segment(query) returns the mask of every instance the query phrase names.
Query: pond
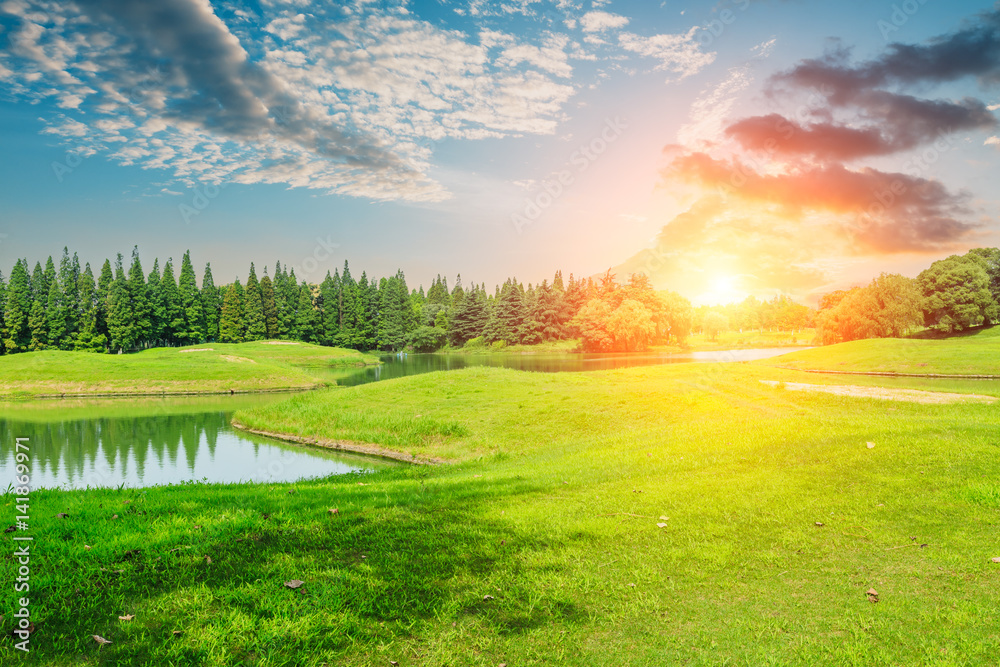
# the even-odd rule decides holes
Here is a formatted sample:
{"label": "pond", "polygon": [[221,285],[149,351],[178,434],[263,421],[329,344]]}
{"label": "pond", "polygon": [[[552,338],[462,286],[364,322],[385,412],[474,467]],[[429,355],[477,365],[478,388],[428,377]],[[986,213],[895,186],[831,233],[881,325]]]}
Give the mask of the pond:
{"label": "pond", "polygon": [[[195,481],[222,482],[289,482],[307,478],[368,471],[399,464],[386,460],[291,444],[239,431],[230,426],[232,414],[237,410],[284,399],[287,395],[270,394],[254,396],[229,396],[87,400],[55,400],[0,404],[0,491],[15,479],[15,438],[29,438],[33,488],[139,487]],[[790,348],[687,353],[683,355],[629,354],[483,355],[402,354],[384,357],[382,366],[339,370],[309,369],[319,377],[336,381],[339,386],[351,386],[422,373],[479,366],[496,366],[536,372],[576,372],[664,364],[715,361],[750,361],[789,352]]]}
{"label": "pond", "polygon": [[491,366],[538,372],[580,372],[666,364],[701,362],[733,362],[766,359],[803,348],[775,348],[688,352],[679,354],[631,353],[607,354],[532,354],[526,355],[494,354],[473,355],[461,354],[402,354],[382,356],[383,365],[352,369],[342,369],[319,372],[324,379],[335,380],[339,386],[354,386],[382,380],[437,371],[454,370],[477,366]]}

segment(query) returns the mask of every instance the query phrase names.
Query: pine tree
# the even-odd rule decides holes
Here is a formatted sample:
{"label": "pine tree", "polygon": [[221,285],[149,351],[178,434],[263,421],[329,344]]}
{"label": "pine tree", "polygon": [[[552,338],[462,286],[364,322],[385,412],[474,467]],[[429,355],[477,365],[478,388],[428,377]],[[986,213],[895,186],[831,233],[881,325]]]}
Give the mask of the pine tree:
{"label": "pine tree", "polygon": [[407,289],[404,276],[402,271],[398,271],[394,277],[380,281],[379,287],[380,305],[380,317],[378,329],[378,335],[379,347],[386,350],[397,351],[405,347],[409,333],[415,329],[414,316],[410,301],[410,295]]}
{"label": "pine tree", "polygon": [[210,341],[219,340],[219,323],[221,312],[221,301],[219,289],[215,286],[210,264],[206,264],[205,272],[203,276],[201,292],[202,306],[206,324],[205,333],[206,340]]}
{"label": "pine tree", "polygon": [[157,257],[154,261],[153,267],[148,275],[146,284],[150,318],[150,339],[154,341],[156,345],[163,345],[167,326],[166,313],[162,289],[162,281]]}
{"label": "pine tree", "polygon": [[303,281],[298,291],[299,297],[296,313],[296,320],[293,332],[295,338],[307,342],[315,342],[315,314],[312,295],[312,291],[308,284]]}
{"label": "pine tree", "polygon": [[377,347],[378,294],[377,287],[374,281],[370,283],[364,271],[357,285],[357,318],[358,326],[356,338],[357,349],[364,350],[370,350]]}
{"label": "pine tree", "polygon": [[[7,294],[7,286],[1,271],[0,273],[0,332],[2,332],[2,323],[5,321],[4,314],[6,306]],[[5,349],[1,341],[0,344],[0,354],[4,353]],[[0,341],[2,340],[2,333],[0,333]]]}
{"label": "pine tree", "polygon": [[100,275],[98,279],[96,299],[97,301],[97,334],[105,336],[106,340],[110,341],[110,335],[108,327],[108,305],[111,289],[114,279],[110,261],[106,259],[102,267]]}
{"label": "pine tree", "polygon": [[39,299],[32,302],[31,308],[28,321],[31,337],[28,347],[29,351],[34,351],[43,350],[47,348],[48,337],[46,311],[43,301]]}
{"label": "pine tree", "polygon": [[239,343],[244,341],[243,334],[245,326],[243,315],[243,306],[239,279],[226,288],[219,323],[219,342],[226,343]]}
{"label": "pine tree", "polygon": [[166,344],[171,345],[177,344],[181,339],[179,335],[185,331],[185,318],[180,296],[173,269],[172,258],[168,258],[164,266],[160,282],[160,298],[162,303],[164,323],[163,336]]}
{"label": "pine tree", "polygon": [[463,292],[462,298],[454,308],[450,321],[449,332],[449,340],[452,345],[458,347],[463,345],[469,340],[482,336],[489,316],[485,290],[473,287],[469,292]]}
{"label": "pine tree", "polygon": [[337,310],[338,324],[338,332],[332,343],[337,347],[350,348],[357,347],[358,330],[357,286],[350,273],[348,262],[345,260],[343,272],[340,276]]}
{"label": "pine tree", "polygon": [[68,251],[68,247],[64,247],[59,269],[59,282],[65,306],[66,324],[64,336],[68,339],[63,349],[73,349],[79,326],[78,318],[81,309],[79,301],[79,296],[77,287],[80,275],[79,258],[75,252],[71,258]]}
{"label": "pine tree", "polygon": [[12,270],[4,309],[3,344],[7,353],[26,351],[30,342],[29,318],[32,304],[30,279],[27,269],[27,260],[17,260]]}
{"label": "pine tree", "polygon": [[91,267],[88,263],[78,278],[78,285],[79,305],[80,311],[78,319],[79,329],[74,346],[77,351],[87,351],[100,352],[104,351],[106,343],[105,335],[98,333],[98,314],[97,291]]}
{"label": "pine tree", "polygon": [[179,305],[182,312],[184,323],[182,330],[177,333],[177,337],[185,344],[196,344],[205,340],[205,318],[195,274],[190,258],[190,252],[188,249],[183,255],[178,287],[179,295]]}
{"label": "pine tree", "polygon": [[262,305],[262,309],[265,327],[265,334],[268,339],[274,339],[279,337],[278,315],[274,285],[268,275],[265,266],[265,272],[260,282],[260,286]]}
{"label": "pine tree", "polygon": [[509,278],[505,283],[496,301],[489,321],[484,332],[485,339],[490,343],[502,341],[509,344],[517,342],[519,329],[523,321],[523,297],[522,290],[519,284]]}
{"label": "pine tree", "polygon": [[323,281],[320,285],[317,303],[319,310],[316,318],[317,322],[317,330],[314,334],[314,339],[322,345],[334,345],[339,338],[339,306],[340,300],[339,273],[333,278],[328,271]]}
{"label": "pine tree", "polygon": [[128,280],[124,274],[122,254],[118,253],[116,261],[114,278],[109,290],[107,305],[107,323],[109,334],[109,339],[112,350],[120,352],[133,349],[135,342],[135,338],[133,324],[134,318]]}
{"label": "pine tree", "polygon": [[254,265],[252,262],[245,290],[244,313],[246,328],[245,341],[252,341],[265,340],[267,333],[264,318],[263,306],[260,287],[255,271]]}
{"label": "pine tree", "polygon": [[150,310],[146,285],[137,247],[132,250],[132,263],[128,274],[129,290],[129,295],[133,320],[132,325],[132,338],[135,345],[146,345],[150,338]]}
{"label": "pine tree", "polygon": [[47,300],[46,313],[46,324],[48,339],[48,347],[52,349],[72,349],[71,341],[67,337],[67,307],[65,298],[58,279],[54,278],[51,283]]}

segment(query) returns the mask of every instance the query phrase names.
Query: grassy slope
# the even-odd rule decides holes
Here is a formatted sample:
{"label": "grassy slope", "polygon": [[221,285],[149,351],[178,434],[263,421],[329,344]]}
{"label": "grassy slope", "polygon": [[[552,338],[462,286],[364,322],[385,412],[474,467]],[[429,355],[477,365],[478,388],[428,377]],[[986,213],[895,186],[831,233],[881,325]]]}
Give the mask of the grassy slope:
{"label": "grassy slope", "polygon": [[796,352],[756,363],[763,365],[802,369],[883,372],[913,374],[1000,375],[1000,326],[975,331],[969,334],[937,340],[907,339],[877,339],[857,341]]}
{"label": "grassy slope", "polygon": [[[327,428],[332,435],[470,459],[456,466],[401,468],[361,478],[259,486],[187,486],[137,491],[36,492],[32,495],[35,656],[39,664],[75,664],[74,655],[92,664],[251,664],[424,665],[911,664],[991,664],[1000,651],[995,612],[1000,504],[1000,430],[990,405],[915,405],[784,391],[759,384],[760,376],[801,379],[802,374],[743,365],[705,364],[551,376],[480,367],[289,398],[281,409],[267,406],[240,414],[244,421],[292,428]],[[11,629],[12,592],[6,586],[2,595],[3,633]],[[97,633],[115,642],[100,649],[88,635]],[[14,656],[8,640],[0,645],[0,661]],[[292,578],[307,582],[296,592],[281,585]],[[881,598],[873,605],[864,594],[872,586]],[[6,581],[14,565],[6,559],[0,566]],[[311,421],[325,413],[332,427]],[[2,511],[16,513],[9,497]]]}
{"label": "grassy slope", "polygon": [[308,366],[378,363],[376,358],[353,351],[305,344],[283,345],[260,343],[227,344],[212,343],[186,348],[159,348],[128,355],[108,355],[78,352],[46,351],[0,357],[0,397],[26,397],[44,395],[60,395],[196,393],[219,393],[309,388],[323,384],[308,374]]}

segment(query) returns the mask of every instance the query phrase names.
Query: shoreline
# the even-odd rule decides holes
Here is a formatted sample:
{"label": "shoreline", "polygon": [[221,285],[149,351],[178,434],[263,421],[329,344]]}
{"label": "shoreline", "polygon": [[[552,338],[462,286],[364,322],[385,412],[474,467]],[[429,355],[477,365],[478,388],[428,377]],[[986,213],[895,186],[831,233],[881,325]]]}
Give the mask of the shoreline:
{"label": "shoreline", "polygon": [[313,391],[331,386],[325,383],[318,383],[313,385],[294,387],[284,387],[261,389],[243,389],[191,391],[177,390],[136,391],[106,392],[70,392],[37,394],[31,393],[0,395],[0,402],[9,403],[32,400],[48,400],[94,398],[145,398],[187,396],[215,396],[284,393],[291,393]]}
{"label": "shoreline", "polygon": [[768,367],[780,369],[810,373],[886,377],[911,378],[945,379],[968,380],[995,380],[1000,379],[1000,375],[975,375],[943,374],[925,373],[921,374],[911,373],[903,373],[888,371],[855,371],[833,370],[807,369],[776,365]]}
{"label": "shoreline", "polygon": [[385,448],[378,445],[360,443],[352,441],[334,440],[323,438],[313,438],[282,433],[253,429],[234,419],[230,423],[233,428],[246,432],[288,442],[313,446],[340,451],[384,458],[401,462],[419,465],[439,465],[448,464],[445,460],[433,458],[420,458],[401,452]]}

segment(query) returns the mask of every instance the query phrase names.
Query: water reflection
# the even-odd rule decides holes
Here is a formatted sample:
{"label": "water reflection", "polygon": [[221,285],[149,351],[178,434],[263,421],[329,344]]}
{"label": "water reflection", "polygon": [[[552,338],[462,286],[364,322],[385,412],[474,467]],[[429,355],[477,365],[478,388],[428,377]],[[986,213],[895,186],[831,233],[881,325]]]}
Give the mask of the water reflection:
{"label": "water reflection", "polygon": [[14,438],[29,438],[32,487],[37,488],[65,487],[70,488],[127,486],[136,487],[206,479],[212,482],[277,482],[367,470],[390,464],[375,459],[285,444],[236,431],[230,426],[228,412],[127,417],[102,417],[44,422],[0,420],[0,478],[5,486],[14,479]]}

